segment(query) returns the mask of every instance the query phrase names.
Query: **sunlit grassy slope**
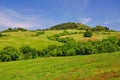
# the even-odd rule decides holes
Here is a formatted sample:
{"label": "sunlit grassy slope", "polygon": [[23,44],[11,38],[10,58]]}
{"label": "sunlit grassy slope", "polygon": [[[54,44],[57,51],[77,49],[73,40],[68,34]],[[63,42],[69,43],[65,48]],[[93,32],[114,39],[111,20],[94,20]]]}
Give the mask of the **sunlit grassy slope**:
{"label": "sunlit grassy slope", "polygon": [[52,31],[48,31],[44,34],[39,36],[31,36],[36,34],[34,33],[36,32],[7,32],[2,34],[8,35],[10,36],[6,36],[0,37],[0,47],[2,48],[7,46],[11,46],[19,48],[20,47],[26,45],[28,45],[36,49],[42,49],[48,47],[48,45],[54,45],[55,44],[60,45],[62,44],[56,41],[54,41],[50,40],[46,37],[54,34],[56,34],[56,32],[58,33],[60,33],[56,31],[57,32],[54,31],[55,32]]}
{"label": "sunlit grassy slope", "polygon": [[[47,30],[49,31],[45,31],[45,34],[38,36],[31,36],[36,34],[34,33],[36,32],[28,32],[30,31],[26,32],[6,32],[2,34],[8,35],[10,36],[6,36],[0,37],[0,49],[7,46],[12,46],[18,48],[22,46],[27,45],[31,46],[31,47],[36,49],[40,49],[40,50],[45,48],[49,46],[50,45],[54,45],[54,44],[58,45],[62,45],[62,43],[56,41],[50,40],[46,37],[51,36],[52,36],[56,34],[62,33],[64,31],[62,30]],[[116,35],[118,34],[117,32],[113,32],[107,33],[107,34],[103,32],[98,32],[100,33],[93,33],[93,36],[90,38],[85,38],[83,37],[83,33],[79,34],[65,35],[76,40],[76,41],[80,41],[95,40],[100,40],[104,38],[106,38],[110,36]],[[85,31],[75,30],[67,30],[70,32],[83,32]]]}
{"label": "sunlit grassy slope", "polygon": [[116,53],[97,54],[91,55],[80,56],[62,57],[58,57],[40,58],[32,60],[27,60],[11,62],[0,62],[0,80],[120,80],[120,52],[116,52]]}

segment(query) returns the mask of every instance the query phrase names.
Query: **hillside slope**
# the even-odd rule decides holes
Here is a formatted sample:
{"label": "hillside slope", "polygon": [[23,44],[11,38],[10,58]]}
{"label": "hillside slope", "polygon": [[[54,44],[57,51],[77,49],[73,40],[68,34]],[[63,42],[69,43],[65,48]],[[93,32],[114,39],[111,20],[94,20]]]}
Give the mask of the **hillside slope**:
{"label": "hillside slope", "polygon": [[47,29],[54,30],[61,30],[70,29],[74,29],[83,30],[90,29],[92,28],[84,24],[80,23],[68,22],[66,23],[64,23],[58,24]]}
{"label": "hillside slope", "polygon": [[115,53],[99,54],[98,54],[82,56],[78,56],[64,57],[58,57],[40,58],[32,60],[27,60],[11,62],[0,62],[0,79],[3,80],[120,80],[120,52]]}
{"label": "hillside slope", "polygon": [[[59,45],[63,44],[57,41],[55,41],[48,39],[48,37],[61,33],[65,32],[63,31],[65,30],[47,30],[44,32],[46,33],[38,36],[31,36],[36,34],[36,32],[32,32],[28,31],[24,32],[5,32],[1,34],[7,35],[9,36],[6,36],[0,37],[0,49],[1,49],[7,46],[12,46],[18,48],[22,46],[28,45],[33,48],[42,50],[43,49],[49,46],[50,45],[55,45],[53,44]],[[76,40],[76,41],[80,41],[95,40],[100,40],[104,38],[106,38],[110,36],[114,36],[118,35],[118,37],[120,33],[116,32],[94,32],[92,37],[90,38],[84,38],[83,36],[84,30],[66,30],[69,32],[77,32],[76,34],[66,35],[67,36]],[[80,34],[77,33],[81,32],[80,33]],[[65,36],[60,36],[63,37]]]}

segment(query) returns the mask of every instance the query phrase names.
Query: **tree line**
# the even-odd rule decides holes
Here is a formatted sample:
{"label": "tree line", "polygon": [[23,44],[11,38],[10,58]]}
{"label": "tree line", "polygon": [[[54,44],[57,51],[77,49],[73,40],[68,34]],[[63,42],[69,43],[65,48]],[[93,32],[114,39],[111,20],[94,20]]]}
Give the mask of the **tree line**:
{"label": "tree line", "polygon": [[51,45],[44,49],[40,51],[30,47],[31,46],[23,46],[18,49],[15,48],[11,46],[6,47],[1,50],[0,51],[0,61],[4,62],[7,61],[15,61],[20,60],[33,59],[38,57],[59,56],[67,56],[82,55],[97,54],[106,53],[110,53],[118,51],[120,51],[120,39],[119,39],[115,37],[109,37],[109,38],[101,40],[102,41],[96,41],[80,42],[76,42],[75,40],[69,41],[61,46],[53,45]]}
{"label": "tree line", "polygon": [[5,30],[1,31],[4,32],[16,32],[20,31],[24,32],[25,31],[29,31],[27,29],[18,27],[19,28],[9,28]]}
{"label": "tree line", "polygon": [[82,30],[86,30],[99,31],[110,31],[108,27],[106,27],[98,25],[94,27],[93,28],[87,25],[81,23],[67,22],[68,23],[63,23],[53,26],[47,29],[50,30],[60,30],[73,29]]}

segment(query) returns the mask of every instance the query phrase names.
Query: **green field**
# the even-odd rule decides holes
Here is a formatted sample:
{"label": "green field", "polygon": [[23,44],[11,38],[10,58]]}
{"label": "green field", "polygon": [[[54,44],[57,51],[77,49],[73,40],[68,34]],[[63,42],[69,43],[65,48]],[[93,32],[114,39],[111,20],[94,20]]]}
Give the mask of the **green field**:
{"label": "green field", "polygon": [[56,31],[57,32],[54,31],[55,32],[52,31],[47,31],[44,35],[36,36],[31,36],[36,34],[34,33],[36,32],[31,32],[27,31],[29,32],[6,32],[2,34],[7,35],[9,36],[6,36],[0,37],[0,45],[1,43],[0,48],[2,48],[7,46],[11,46],[16,47],[18,48],[22,46],[27,45],[31,46],[32,48],[39,49],[43,49],[47,47],[49,46],[47,45],[51,45],[55,44],[59,45],[62,44],[56,41],[54,41],[47,39],[47,36],[51,36],[52,34],[56,34],[56,32],[58,33],[60,33]]}
{"label": "green field", "polygon": [[[114,53],[97,54],[87,55],[76,56],[62,57],[40,57],[36,59],[24,60],[18,61],[4,62],[0,62],[0,80],[120,80],[120,52],[118,52]],[[28,45],[33,48],[38,49],[36,50],[41,50],[48,47],[50,45],[59,45],[65,44],[54,40],[51,40],[47,38],[56,34],[63,33],[64,30],[47,30],[44,34],[37,36],[32,36],[36,34],[36,32],[29,32],[31,31],[23,32],[5,32],[1,34],[6,35],[8,36],[4,36],[0,37],[0,49],[1,49],[7,46],[12,46],[16,48],[20,48],[21,46]],[[107,38],[111,36],[115,36],[120,37],[120,33],[118,32],[93,32],[93,36],[89,38],[87,38],[83,37],[83,33],[81,33],[85,31],[75,30],[66,30],[69,32],[81,32],[80,34],[76,33],[77,34],[73,34],[62,36],[60,37],[67,37],[65,36],[72,38],[76,41],[84,41],[93,40],[93,41],[97,40],[101,40],[105,38]]]}
{"label": "green field", "polygon": [[[49,46],[50,45],[55,45],[53,44],[61,45],[63,44],[57,41],[50,40],[46,37],[51,36],[52,36],[56,34],[62,33],[64,31],[62,30],[47,30],[49,31],[45,31],[45,34],[37,36],[31,36],[36,34],[34,33],[36,32],[29,32],[31,31],[23,32],[6,32],[2,33],[5,35],[9,35],[7,36],[0,37],[0,49],[5,47],[8,46],[12,46],[18,48],[25,45],[28,45],[33,48],[41,50]],[[84,39],[83,34],[79,34],[65,35],[76,40],[76,41],[80,41],[95,40],[100,40],[104,38],[106,38],[110,36],[114,36],[120,34],[120,33],[115,32],[111,32],[106,34],[104,32],[101,32],[97,33],[93,33],[93,36],[90,38],[85,38]],[[66,31],[73,32],[82,32],[84,31],[76,30],[68,30]]]}
{"label": "green field", "polygon": [[81,56],[77,56],[63,57],[55,57],[43,58],[39,58],[32,60],[27,60],[11,62],[0,62],[0,79],[3,80],[120,80],[120,52],[118,52],[114,53],[98,54],[97,54]]}

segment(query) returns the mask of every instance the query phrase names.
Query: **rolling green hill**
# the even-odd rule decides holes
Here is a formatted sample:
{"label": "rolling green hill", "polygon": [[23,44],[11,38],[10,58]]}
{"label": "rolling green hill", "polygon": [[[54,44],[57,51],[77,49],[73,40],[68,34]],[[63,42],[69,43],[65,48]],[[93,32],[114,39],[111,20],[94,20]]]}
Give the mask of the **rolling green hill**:
{"label": "rolling green hill", "polygon": [[11,62],[0,62],[0,79],[3,80],[120,80],[120,52],[116,52],[116,53],[96,54],[92,55],[79,56],[63,57],[55,57],[43,58],[39,58],[32,60],[27,60]]}
{"label": "rolling green hill", "polygon": [[25,32],[6,32],[2,33],[5,35],[9,35],[7,36],[0,37],[0,48],[6,47],[7,46],[11,46],[19,48],[20,47],[26,45],[28,45],[34,48],[42,50],[41,49],[48,47],[48,45],[57,44],[59,45],[62,44],[56,41],[54,41],[47,39],[47,35],[48,36],[61,32],[62,31],[45,31],[47,32],[43,35],[37,36],[31,36],[36,34],[34,33],[36,32],[32,32],[29,31]]}
{"label": "rolling green hill", "polygon": [[[119,80],[120,78],[120,56],[120,52],[116,52],[116,53],[97,54],[87,55],[76,56],[62,57],[40,57],[36,59],[24,60],[18,61],[4,62],[0,62],[0,79],[3,80]],[[20,48],[22,46],[27,45],[38,50],[41,50],[46,48],[51,45],[55,45],[54,44],[59,46],[65,44],[56,40],[52,40],[47,37],[51,37],[57,34],[57,35],[66,32],[70,33],[62,36],[60,36],[60,38],[64,38],[67,37],[72,38],[77,42],[93,41],[101,40],[107,38],[111,36],[115,36],[120,38],[120,33],[118,32],[107,32],[103,31],[97,32],[93,32],[93,36],[88,38],[84,37],[83,36],[83,32],[84,34],[85,30],[79,30],[70,29],[66,30],[47,30],[43,31],[46,33],[35,36],[37,32],[30,31],[20,32],[22,31],[12,32],[4,32],[1,34],[6,36],[0,36],[0,49],[2,49],[7,46],[12,46],[16,48]]]}
{"label": "rolling green hill", "polygon": [[[48,30],[44,32],[46,33],[38,36],[32,36],[36,34],[36,32],[27,31],[25,32],[4,32],[1,34],[7,35],[9,36],[6,36],[0,37],[0,49],[5,47],[7,46],[11,46],[19,48],[20,47],[26,45],[28,45],[33,48],[42,50],[43,49],[49,46],[49,45],[58,44],[56,45],[61,45],[63,44],[57,41],[54,41],[47,38],[48,36],[52,36],[56,34],[62,33],[64,30]],[[106,38],[110,36],[120,35],[118,34],[120,33],[114,32],[94,32],[92,37],[90,38],[84,38],[83,35],[84,30],[66,30],[69,32],[81,32],[81,34],[74,34],[62,36],[60,37],[67,37],[65,36],[75,39],[76,41],[80,41],[95,40],[100,40],[104,38]]]}

